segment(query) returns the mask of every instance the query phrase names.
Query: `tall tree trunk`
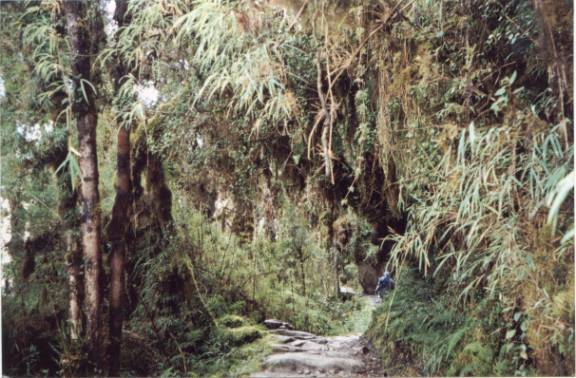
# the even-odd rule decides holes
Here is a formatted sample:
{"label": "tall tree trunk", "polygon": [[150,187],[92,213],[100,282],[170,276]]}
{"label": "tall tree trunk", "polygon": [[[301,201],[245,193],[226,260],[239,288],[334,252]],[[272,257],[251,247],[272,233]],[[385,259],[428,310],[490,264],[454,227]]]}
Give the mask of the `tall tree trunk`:
{"label": "tall tree trunk", "polygon": [[116,186],[116,197],[112,212],[112,218],[108,228],[108,233],[111,244],[110,269],[110,317],[109,321],[110,331],[110,342],[108,352],[109,376],[118,376],[121,348],[123,314],[125,263],[125,258],[129,241],[131,194],[132,190],[130,171],[130,137],[129,132],[125,127],[121,126],[118,131],[117,140],[117,163]]}
{"label": "tall tree trunk", "polygon": [[79,164],[81,175],[80,200],[81,206],[80,220],[81,236],[81,242],[84,259],[86,334],[89,341],[88,350],[88,362],[99,372],[101,367],[101,345],[102,341],[101,328],[101,278],[102,272],[101,237],[101,226],[98,185],[99,181],[97,154],[96,129],[97,125],[97,112],[94,98],[95,94],[91,82],[91,57],[92,47],[89,30],[89,21],[86,16],[86,9],[91,3],[73,0],[67,0],[63,2],[66,19],[66,27],[71,43],[71,57],[73,80],[75,89],[73,111],[75,115],[78,133],[79,149]]}
{"label": "tall tree trunk", "polygon": [[[55,172],[58,190],[58,212],[60,220],[61,236],[60,240],[63,245],[66,268],[68,276],[70,337],[74,342],[81,339],[83,323],[82,312],[83,297],[82,252],[79,243],[79,235],[77,231],[79,224],[79,220],[76,206],[78,195],[77,191],[74,187],[71,170],[61,166],[66,163],[69,153],[68,143],[69,135],[65,124],[59,121],[59,115],[63,113],[66,107],[67,94],[62,90],[53,94],[51,101],[53,105],[50,112],[50,117],[53,124],[67,132],[63,134],[55,133],[54,147],[48,163]],[[68,370],[68,366],[64,366],[65,375],[72,375],[78,372],[73,370]],[[66,361],[62,361],[63,365],[67,365]],[[64,76],[59,79],[64,82]]]}
{"label": "tall tree trunk", "polygon": [[[125,261],[131,234],[130,220],[132,199],[131,159],[130,130],[131,125],[123,125],[121,122],[118,126],[117,143],[116,196],[112,211],[112,217],[107,229],[109,239],[111,243],[110,268],[110,286],[109,335],[108,360],[109,376],[119,376],[121,348],[124,300]],[[120,56],[116,55],[116,64],[112,72],[115,95],[118,96],[122,85],[122,79],[129,73]],[[114,17],[119,29],[116,34],[116,41],[118,42],[122,28],[126,22],[127,1],[123,0],[117,0]]]}

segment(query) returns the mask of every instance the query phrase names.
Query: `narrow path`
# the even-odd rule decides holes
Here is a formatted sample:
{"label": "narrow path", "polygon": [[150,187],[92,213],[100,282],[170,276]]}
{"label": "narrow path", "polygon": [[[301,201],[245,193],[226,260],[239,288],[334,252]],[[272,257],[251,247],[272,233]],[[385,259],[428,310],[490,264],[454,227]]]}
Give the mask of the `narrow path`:
{"label": "narrow path", "polygon": [[[319,336],[306,332],[290,329],[289,324],[279,321],[271,320],[266,324],[270,328],[275,328],[270,331],[274,336],[273,354],[267,357],[263,362],[264,370],[250,375],[255,378],[306,377],[340,376],[345,377],[355,376],[360,377],[383,376],[384,374],[377,364],[377,360],[373,357],[363,338],[361,333],[329,337]],[[364,296],[365,304],[372,309],[379,303],[377,296]]]}

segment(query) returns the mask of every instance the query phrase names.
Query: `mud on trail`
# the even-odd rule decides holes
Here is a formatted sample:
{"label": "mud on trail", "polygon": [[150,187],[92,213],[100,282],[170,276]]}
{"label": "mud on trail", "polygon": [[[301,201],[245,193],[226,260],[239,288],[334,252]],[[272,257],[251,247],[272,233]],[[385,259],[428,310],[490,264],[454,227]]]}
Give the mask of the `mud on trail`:
{"label": "mud on trail", "polygon": [[[336,376],[349,377],[381,377],[387,375],[379,363],[379,359],[374,356],[361,332],[357,333],[335,336],[320,336],[310,333],[291,329],[289,324],[274,320],[269,320],[266,324],[273,336],[272,354],[265,358],[262,365],[264,370],[251,374],[252,378],[311,377],[332,377]],[[365,304],[370,310],[376,307],[380,300],[375,296],[364,296]]]}

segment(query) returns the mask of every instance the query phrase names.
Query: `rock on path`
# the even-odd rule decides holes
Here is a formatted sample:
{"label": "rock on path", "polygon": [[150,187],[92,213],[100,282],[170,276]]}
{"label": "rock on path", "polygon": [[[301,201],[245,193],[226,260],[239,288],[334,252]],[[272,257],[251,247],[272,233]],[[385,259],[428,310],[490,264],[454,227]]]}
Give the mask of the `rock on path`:
{"label": "rock on path", "polygon": [[[265,358],[263,362],[264,370],[250,375],[254,378],[311,377],[340,376],[344,377],[359,376],[370,376],[374,373],[367,362],[371,357],[360,334],[356,334],[328,337],[318,336],[308,332],[294,330],[288,325],[269,330],[273,335],[274,344],[272,346],[273,354]],[[374,308],[378,301],[376,296],[366,296],[367,305]],[[282,322],[274,320],[274,324],[271,328]],[[378,375],[383,375],[380,371]]]}

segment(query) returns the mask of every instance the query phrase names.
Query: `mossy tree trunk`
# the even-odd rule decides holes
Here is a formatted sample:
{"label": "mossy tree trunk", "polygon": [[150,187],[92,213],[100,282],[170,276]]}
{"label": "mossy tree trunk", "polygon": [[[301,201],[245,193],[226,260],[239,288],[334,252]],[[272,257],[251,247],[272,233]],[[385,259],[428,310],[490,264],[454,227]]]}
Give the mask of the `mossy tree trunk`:
{"label": "mossy tree trunk", "polygon": [[[144,133],[139,134],[136,128],[132,133],[133,139],[131,145],[131,173],[132,183],[131,197],[130,238],[126,249],[131,250],[145,246],[147,256],[152,257],[158,254],[167,243],[168,237],[174,230],[171,211],[172,203],[172,194],[166,181],[161,156],[150,151]],[[131,314],[137,307],[141,299],[140,287],[143,283],[143,275],[135,271],[135,259],[125,258],[126,285],[125,306],[124,313]]]}
{"label": "mossy tree trunk", "polygon": [[[119,376],[124,302],[125,261],[129,246],[131,242],[132,229],[130,223],[130,217],[132,213],[132,202],[133,198],[131,172],[131,160],[130,125],[125,125],[120,122],[118,126],[117,139],[116,196],[112,211],[112,217],[107,229],[111,247],[110,261],[109,320],[109,342],[107,354],[108,362],[108,376]],[[129,73],[121,58],[117,55],[112,74],[114,81],[114,92],[118,97],[122,84],[122,79]],[[120,39],[123,26],[129,21],[126,14],[127,10],[127,0],[116,0],[116,10],[114,16],[119,28],[116,34],[116,42]]]}
{"label": "mossy tree trunk", "polygon": [[72,77],[75,91],[74,95],[73,112],[75,116],[79,143],[79,164],[81,177],[80,196],[80,217],[81,243],[84,259],[86,336],[89,341],[88,350],[88,362],[92,365],[96,372],[100,371],[102,361],[101,356],[102,333],[101,323],[102,292],[101,287],[102,265],[101,242],[101,214],[98,188],[99,180],[96,133],[97,123],[97,111],[95,101],[95,90],[92,83],[91,67],[92,43],[89,27],[90,21],[87,16],[87,7],[92,4],[73,0],[63,2],[63,7],[66,17],[66,28],[70,41],[71,53]]}
{"label": "mossy tree trunk", "polygon": [[118,376],[120,359],[123,316],[125,260],[130,238],[131,189],[130,166],[130,138],[129,131],[124,127],[120,125],[117,136],[117,162],[116,185],[116,196],[112,211],[112,217],[107,230],[111,245],[110,266],[110,296],[109,323],[110,341],[108,350],[109,376]]}

